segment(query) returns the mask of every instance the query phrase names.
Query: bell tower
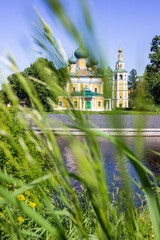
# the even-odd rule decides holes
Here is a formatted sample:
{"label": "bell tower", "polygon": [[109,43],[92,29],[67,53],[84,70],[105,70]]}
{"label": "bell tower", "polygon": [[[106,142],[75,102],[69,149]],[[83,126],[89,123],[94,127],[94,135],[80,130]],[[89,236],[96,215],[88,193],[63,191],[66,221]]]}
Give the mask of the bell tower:
{"label": "bell tower", "polygon": [[127,72],[124,68],[124,62],[122,56],[122,50],[123,49],[119,48],[118,53],[118,59],[116,63],[114,73],[113,71],[112,89],[112,108],[121,107],[128,107],[128,81]]}

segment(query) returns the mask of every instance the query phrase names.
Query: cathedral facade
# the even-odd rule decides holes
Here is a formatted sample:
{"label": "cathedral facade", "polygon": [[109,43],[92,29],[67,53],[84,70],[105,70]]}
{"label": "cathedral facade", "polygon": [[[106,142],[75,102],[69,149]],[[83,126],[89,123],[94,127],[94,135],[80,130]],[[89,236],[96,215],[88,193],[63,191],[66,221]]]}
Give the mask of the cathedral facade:
{"label": "cathedral facade", "polygon": [[93,111],[108,111],[114,108],[119,107],[128,107],[128,88],[127,73],[124,69],[124,64],[121,53],[122,50],[120,48],[119,51],[118,60],[116,64],[116,68],[113,74],[112,95],[112,99],[104,97],[103,92],[104,85],[103,76],[97,72],[98,61],[94,56],[89,58],[89,53],[83,44],[82,40],[79,47],[69,59],[68,62],[68,69],[70,78],[65,80],[67,81],[66,85],[67,91],[70,97],[70,102],[62,96],[58,96],[58,105],[53,109],[60,110],[72,109],[86,111],[84,110]]}

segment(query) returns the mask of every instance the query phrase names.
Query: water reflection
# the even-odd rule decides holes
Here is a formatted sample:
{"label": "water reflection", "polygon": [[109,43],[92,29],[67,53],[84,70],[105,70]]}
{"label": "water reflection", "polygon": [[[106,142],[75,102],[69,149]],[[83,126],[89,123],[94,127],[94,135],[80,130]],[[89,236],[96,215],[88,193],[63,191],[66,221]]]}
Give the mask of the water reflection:
{"label": "water reflection", "polygon": [[[138,156],[144,163],[155,175],[159,175],[160,173],[160,156],[152,152],[152,150],[159,152],[160,152],[160,137],[144,137],[142,138],[140,143],[139,141],[138,144],[142,145],[144,140],[144,152],[140,152],[139,149],[136,149],[136,144],[135,144],[137,140],[135,137],[127,137],[124,139],[127,144]],[[119,171],[119,166],[120,162],[118,160],[118,156],[117,152],[115,148],[109,140],[101,138],[98,138],[98,140],[102,153],[108,185],[109,185],[110,189],[112,189],[112,183],[114,182],[117,187],[120,184],[121,178]],[[77,173],[77,169],[76,162],[73,155],[71,150],[70,150],[67,137],[57,137],[58,142],[60,146],[65,163],[68,171],[70,172]],[[130,175],[132,179],[137,180],[138,178],[136,174],[136,172],[132,165],[127,160],[127,168]],[[77,188],[79,187],[79,183],[74,180],[73,181],[73,186]],[[139,191],[134,184],[133,187],[133,191],[139,192]],[[81,140],[82,140],[82,137],[77,137]]]}

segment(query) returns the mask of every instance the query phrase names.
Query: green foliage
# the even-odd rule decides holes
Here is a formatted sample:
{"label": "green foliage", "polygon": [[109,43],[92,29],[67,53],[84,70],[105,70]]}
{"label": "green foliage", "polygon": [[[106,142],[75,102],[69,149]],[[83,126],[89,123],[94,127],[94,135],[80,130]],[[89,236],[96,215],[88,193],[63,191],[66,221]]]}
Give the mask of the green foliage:
{"label": "green foliage", "polygon": [[[45,166],[47,163],[45,154],[42,153],[42,151],[38,150],[36,146],[38,143],[38,138],[32,133],[28,136],[24,128],[16,116],[16,109],[12,108],[6,108],[5,110],[1,108],[0,111],[0,123],[1,127],[0,140],[0,169],[6,172],[6,174],[11,174],[12,176],[22,180],[24,182],[28,182],[42,175],[42,170],[36,171],[37,165],[45,170]],[[30,160],[34,159],[34,164],[25,161],[27,156],[24,155],[24,151],[27,151],[28,156]]]}
{"label": "green foliage", "polygon": [[147,89],[147,98],[149,98],[156,104],[160,104],[160,83],[160,36],[156,35],[152,40],[151,47],[151,53],[149,54],[150,64],[146,66],[144,77],[146,83]]}
{"label": "green foliage", "polygon": [[133,68],[130,72],[130,73],[128,77],[128,89],[131,90],[131,89],[135,90],[136,88],[136,83],[138,78],[137,73],[138,72],[134,69]]}
{"label": "green foliage", "polygon": [[156,35],[152,40],[151,47],[151,54],[149,54],[150,61],[154,68],[155,67],[158,71],[160,68],[160,36]]}
{"label": "green foliage", "polygon": [[[58,79],[58,85],[59,85],[63,88],[65,87],[66,83],[66,76],[67,78],[66,69],[64,69],[66,68],[57,70],[54,66],[52,62],[47,60],[48,59],[40,58],[37,61],[32,64],[26,69],[21,73],[23,77],[25,77],[30,87],[32,87],[33,86],[36,92],[37,96],[40,100],[43,106],[45,111],[52,111],[53,109],[51,102],[56,102],[57,98],[56,94],[51,91],[48,87],[48,83],[51,81],[57,81]],[[27,93],[24,89],[21,83],[19,82],[17,74],[13,74],[8,77],[8,81],[11,87],[21,102],[25,102],[25,104],[29,107],[31,107],[31,102],[29,97]],[[7,102],[8,98],[5,98],[5,102]],[[4,93],[5,95],[5,91],[3,91]],[[56,80],[55,78],[56,75]]]}
{"label": "green foliage", "polygon": [[[58,143],[56,137],[53,132],[49,131],[50,125],[44,112],[43,103],[39,99],[35,93],[35,87],[24,74],[17,74],[17,68],[12,58],[10,58],[12,69],[14,69],[20,85],[27,94],[31,103],[36,107],[31,111],[21,107],[15,93],[9,84],[5,84],[4,88],[7,95],[12,102],[14,107],[9,109],[0,102],[0,146],[1,154],[0,162],[1,166],[0,171],[0,208],[1,212],[0,217],[0,235],[1,239],[16,239],[23,240],[46,239],[50,240],[54,239],[59,240],[72,239],[79,240],[86,239],[119,240],[134,239],[132,240],[160,239],[160,208],[159,189],[155,177],[152,172],[143,165],[141,160],[143,149],[135,148],[133,152],[125,143],[122,139],[107,135],[99,130],[93,130],[87,111],[85,119],[80,111],[68,110],[69,115],[73,121],[73,127],[85,133],[81,141],[75,136],[70,133],[68,128],[61,123],[61,127],[66,131],[67,141],[69,148],[76,163],[76,170],[73,174],[68,170],[65,163]],[[110,141],[117,151],[116,167],[119,172],[121,187],[117,188],[113,185],[114,190],[110,193],[107,183],[104,163],[102,158],[102,154],[97,139],[98,137],[106,139]],[[131,183],[136,185],[144,193],[146,204],[142,202],[142,206],[136,210],[133,201],[132,190]],[[68,96],[64,89],[58,83],[57,75],[54,81],[47,81],[47,87],[51,92],[67,98]],[[67,18],[59,1],[49,1],[52,7],[65,26],[68,26],[69,21],[65,23]],[[139,178],[139,183],[130,178],[126,162],[126,157],[134,168]],[[48,41],[56,48],[56,46],[50,30],[42,19],[40,18],[42,25],[47,36]],[[38,127],[42,134],[41,136],[36,135],[30,130],[31,125]],[[77,191],[73,188],[72,181],[74,179],[83,187]],[[73,36],[79,35],[75,28],[71,25],[70,31],[74,31]],[[141,146],[140,135],[135,141],[137,145]],[[57,59],[58,66],[64,59]],[[136,125],[140,128],[140,121]],[[50,76],[54,74],[54,69]],[[33,73],[36,74],[32,68]]]}
{"label": "green foliage", "polygon": [[113,70],[109,67],[108,67],[102,71],[103,75],[104,83],[104,97],[111,98],[112,98],[112,82]]}
{"label": "green foliage", "polygon": [[128,77],[128,81],[129,97],[129,106],[131,107],[135,107],[136,92],[137,80],[138,79],[137,72],[135,69],[132,69],[130,72],[129,76]]}

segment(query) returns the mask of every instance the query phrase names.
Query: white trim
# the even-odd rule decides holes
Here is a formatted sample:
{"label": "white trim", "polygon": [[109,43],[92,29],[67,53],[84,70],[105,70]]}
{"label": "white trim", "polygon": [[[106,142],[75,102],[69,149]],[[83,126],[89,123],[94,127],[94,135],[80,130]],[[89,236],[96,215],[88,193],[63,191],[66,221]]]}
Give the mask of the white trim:
{"label": "white trim", "polygon": [[80,83],[78,83],[78,91],[80,91]]}
{"label": "white trim", "polygon": [[85,101],[83,97],[83,110],[85,110]]}
{"label": "white trim", "polygon": [[82,77],[77,78],[79,77],[71,77],[70,80],[71,83],[87,83],[85,82],[92,83],[102,83],[104,82],[100,79],[102,78],[92,78],[92,81],[90,77],[88,77],[84,76],[84,78],[82,75]]}
{"label": "white trim", "polygon": [[103,84],[101,82],[101,94],[103,94]]}

